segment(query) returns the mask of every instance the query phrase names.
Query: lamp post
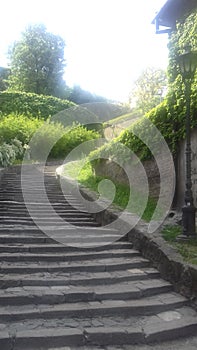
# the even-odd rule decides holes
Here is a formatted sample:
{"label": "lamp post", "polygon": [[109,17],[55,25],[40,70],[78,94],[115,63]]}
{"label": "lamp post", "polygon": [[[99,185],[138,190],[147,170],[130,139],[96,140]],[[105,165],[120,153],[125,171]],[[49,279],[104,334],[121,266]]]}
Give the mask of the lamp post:
{"label": "lamp post", "polygon": [[194,52],[188,51],[178,57],[178,62],[185,88],[186,110],[186,144],[185,159],[186,163],[185,192],[184,201],[185,203],[182,209],[182,213],[183,237],[185,239],[190,238],[196,236],[195,223],[195,215],[196,209],[193,203],[192,185],[191,176],[191,124],[190,113],[191,91],[191,85],[197,66],[197,51]]}

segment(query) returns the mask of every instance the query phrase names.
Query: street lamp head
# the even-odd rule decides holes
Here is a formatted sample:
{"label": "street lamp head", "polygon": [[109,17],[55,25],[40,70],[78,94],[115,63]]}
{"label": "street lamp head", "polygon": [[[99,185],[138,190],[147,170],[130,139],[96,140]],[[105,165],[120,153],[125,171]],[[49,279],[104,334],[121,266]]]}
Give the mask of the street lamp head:
{"label": "street lamp head", "polygon": [[178,58],[178,62],[181,74],[184,80],[185,79],[192,79],[194,76],[197,66],[197,51],[186,51],[185,53],[181,54]]}

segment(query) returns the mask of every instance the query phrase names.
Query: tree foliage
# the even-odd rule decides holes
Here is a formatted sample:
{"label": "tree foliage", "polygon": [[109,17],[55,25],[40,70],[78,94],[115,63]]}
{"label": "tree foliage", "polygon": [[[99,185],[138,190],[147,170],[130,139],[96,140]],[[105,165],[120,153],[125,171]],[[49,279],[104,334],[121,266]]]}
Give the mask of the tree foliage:
{"label": "tree foliage", "polygon": [[[185,48],[189,47],[193,51],[197,51],[197,10],[188,17],[177,24],[177,30],[172,33],[170,37],[169,44],[169,64],[168,68],[169,84],[169,92],[168,96],[169,104],[172,110],[171,113],[174,113],[174,108],[179,107],[180,111],[183,110],[185,103],[185,95],[184,86],[177,63],[177,59],[179,55],[183,53]],[[196,104],[197,96],[197,70],[191,88],[192,92],[191,97],[191,105],[193,110],[193,114],[197,115],[197,108]]]}
{"label": "tree foliage", "polygon": [[7,89],[8,85],[8,78],[10,74],[10,69],[2,67],[0,67],[0,91],[3,91]]}
{"label": "tree foliage", "polygon": [[[154,124],[164,137],[175,158],[179,149],[179,142],[185,138],[186,109],[185,104],[185,98],[184,85],[178,68],[177,61],[178,57],[184,50],[184,46],[190,46],[192,50],[197,50],[197,10],[195,12],[181,22],[177,24],[177,30],[172,33],[169,39],[169,56],[170,58],[168,70],[168,75],[169,79],[168,86],[168,93],[163,102],[151,110],[142,118],[133,124],[130,128],[123,131],[121,135],[106,146],[106,144],[90,155],[90,159],[93,158],[92,164],[99,162],[99,158],[105,157],[119,159],[123,161],[128,161],[130,157],[130,154],[125,153],[125,147],[121,149],[120,144],[121,143],[136,153],[141,160],[145,160],[149,159],[153,156],[147,146],[143,143],[143,139],[154,138],[154,128],[152,132],[150,125],[147,126],[147,118]],[[197,70],[192,84],[191,99],[191,127],[196,129],[197,125]],[[143,135],[141,141],[135,134],[134,130],[137,130],[139,135]]]}
{"label": "tree foliage", "polygon": [[46,27],[41,24],[36,25],[31,25],[23,32],[20,41],[15,42],[9,53],[11,73],[9,80],[9,85],[10,89],[47,95],[61,96],[65,87],[65,84],[63,78],[65,64],[64,55],[65,41],[59,36],[46,31]]}
{"label": "tree foliage", "polygon": [[134,99],[136,102],[136,107],[143,115],[159,104],[161,102],[164,91],[167,86],[167,76],[164,70],[151,67],[147,67],[142,73],[136,81],[135,86],[130,97],[131,103]]}
{"label": "tree foliage", "polygon": [[104,97],[93,94],[90,92],[82,89],[80,86],[76,85],[71,89],[71,92],[68,98],[71,101],[77,104],[81,104],[97,102],[105,102],[106,100]]}

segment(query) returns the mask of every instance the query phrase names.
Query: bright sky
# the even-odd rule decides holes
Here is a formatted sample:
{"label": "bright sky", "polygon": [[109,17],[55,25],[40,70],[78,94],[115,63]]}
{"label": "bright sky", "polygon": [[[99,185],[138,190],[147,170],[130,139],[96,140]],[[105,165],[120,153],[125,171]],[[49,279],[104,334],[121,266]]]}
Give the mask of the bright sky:
{"label": "bright sky", "polygon": [[68,85],[78,84],[84,89],[109,98],[121,101],[127,100],[129,92],[142,70],[148,66],[166,68],[168,62],[167,35],[156,35],[154,25],[150,24],[156,13],[167,0],[54,0],[6,0],[1,3],[0,40],[0,66],[7,66],[8,62],[6,55],[9,45],[20,38],[20,34],[29,23],[44,23],[49,31],[62,36],[66,42],[65,56],[67,63],[65,78]]}

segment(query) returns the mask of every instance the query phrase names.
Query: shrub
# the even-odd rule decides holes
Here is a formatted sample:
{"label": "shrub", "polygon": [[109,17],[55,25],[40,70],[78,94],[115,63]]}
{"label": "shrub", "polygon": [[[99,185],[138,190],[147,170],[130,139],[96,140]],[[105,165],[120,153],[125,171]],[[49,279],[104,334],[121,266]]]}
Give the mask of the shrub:
{"label": "shrub", "polygon": [[20,141],[23,145],[29,143],[30,140],[32,136],[35,132],[43,123],[43,121],[36,118],[29,118],[23,115],[19,115],[17,116],[13,114],[1,118],[3,119],[0,122],[0,140],[2,144],[4,142],[9,144],[13,142],[11,141],[16,138]]}
{"label": "shrub", "polygon": [[76,105],[74,103],[67,100],[63,100],[55,97],[50,96],[38,95],[34,93],[16,92],[11,92],[5,91],[0,93],[0,111],[3,115],[7,115],[12,113],[29,115],[34,117],[38,117],[46,119],[51,115],[52,116],[58,112]]}
{"label": "shrub", "polygon": [[19,140],[15,139],[13,140],[12,140],[11,144],[4,143],[0,145],[0,166],[6,167],[12,164],[13,164],[16,159],[21,159],[23,155],[24,151],[24,149],[21,142]]}
{"label": "shrub", "polygon": [[[129,160],[131,154],[122,146],[125,146],[137,155],[142,161],[150,159],[152,157],[152,153],[142,140],[150,140],[152,145],[155,144],[154,147],[159,150],[157,136],[154,131],[154,127],[152,128],[150,122],[158,129],[164,138],[173,154],[176,155],[176,154],[180,140],[184,139],[185,135],[185,107],[178,105],[173,105],[172,101],[168,98],[166,99],[159,105],[153,109],[142,118],[131,125],[131,127],[125,130],[116,138],[106,145],[103,146],[90,154],[90,160],[94,158],[106,158],[117,159],[123,163]],[[197,107],[197,103],[193,100],[191,124],[192,128],[197,127],[197,117],[196,113]],[[99,162],[100,159],[92,161],[92,165]],[[135,135],[136,132],[140,137],[140,138]],[[195,104],[196,110],[194,107]]]}
{"label": "shrub", "polygon": [[[90,140],[99,138],[99,135],[96,131],[88,130],[84,127],[76,126],[70,130],[68,128],[64,128],[62,124],[58,123],[51,123],[48,121],[36,132],[34,136],[30,145],[31,149],[31,158],[39,160],[44,160],[48,156],[51,158],[64,158],[71,151],[78,146],[85,142]],[[79,150],[78,154],[81,152]]]}

